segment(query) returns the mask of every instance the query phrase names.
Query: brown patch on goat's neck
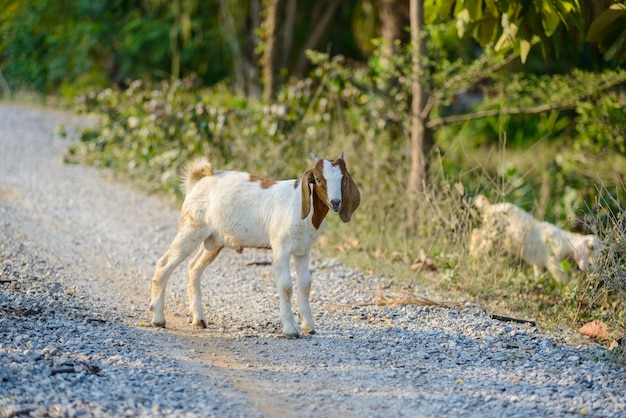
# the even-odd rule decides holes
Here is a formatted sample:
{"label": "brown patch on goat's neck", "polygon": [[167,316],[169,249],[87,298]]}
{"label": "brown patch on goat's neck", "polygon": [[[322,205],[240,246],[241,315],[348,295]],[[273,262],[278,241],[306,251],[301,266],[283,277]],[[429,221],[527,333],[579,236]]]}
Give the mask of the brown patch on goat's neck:
{"label": "brown patch on goat's neck", "polygon": [[294,181],[294,189],[298,190],[296,189],[298,189],[300,184],[300,180],[298,179]]}
{"label": "brown patch on goat's neck", "polygon": [[276,182],[275,180],[271,180],[265,179],[252,175],[250,175],[250,181],[253,182],[260,182],[261,188],[263,189],[267,189],[273,185],[277,183]]}

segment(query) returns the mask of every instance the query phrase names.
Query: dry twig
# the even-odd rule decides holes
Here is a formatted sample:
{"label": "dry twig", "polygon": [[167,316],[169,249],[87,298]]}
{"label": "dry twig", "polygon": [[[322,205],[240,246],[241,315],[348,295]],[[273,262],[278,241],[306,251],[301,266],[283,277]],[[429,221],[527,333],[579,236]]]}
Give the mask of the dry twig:
{"label": "dry twig", "polygon": [[435,301],[415,295],[409,292],[399,292],[392,295],[388,295],[384,293],[380,289],[376,291],[375,300],[367,302],[357,302],[350,304],[344,304],[332,305],[331,308],[349,308],[355,306],[395,306],[408,305],[429,306],[446,308],[459,309],[463,308],[464,304],[463,302],[444,301]]}

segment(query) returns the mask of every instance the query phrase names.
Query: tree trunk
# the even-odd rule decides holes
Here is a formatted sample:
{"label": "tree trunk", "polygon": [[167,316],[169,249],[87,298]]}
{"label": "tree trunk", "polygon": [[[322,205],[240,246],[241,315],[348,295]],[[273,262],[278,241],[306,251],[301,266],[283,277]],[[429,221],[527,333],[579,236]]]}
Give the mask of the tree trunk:
{"label": "tree trunk", "polygon": [[274,100],[279,86],[279,62],[278,64],[280,42],[279,37],[279,31],[280,13],[283,7],[284,0],[270,0],[267,5],[265,23],[266,37],[262,62],[263,72],[264,98],[269,101]]}
{"label": "tree trunk", "polygon": [[180,78],[180,56],[179,37],[180,25],[181,7],[180,0],[173,0],[171,7],[175,20],[169,34],[169,49],[171,57],[170,75],[170,79],[172,82]]}
{"label": "tree trunk", "polygon": [[[306,50],[318,47],[319,42],[331,23],[337,9],[343,0],[331,0],[330,2],[325,4],[320,2],[316,3],[316,7],[323,8],[320,17],[316,19],[309,32],[294,71],[294,76],[299,79],[304,78],[308,62],[305,54]],[[316,15],[315,11],[313,14]]]}
{"label": "tree trunk", "polygon": [[412,58],[412,71],[413,75],[412,90],[412,108],[411,112],[412,130],[410,148],[410,167],[407,194],[408,201],[407,228],[409,232],[414,231],[417,224],[416,213],[419,194],[423,192],[427,185],[428,157],[433,145],[432,134],[425,124],[427,116],[423,112],[426,101],[426,92],[420,78],[423,71],[420,59],[426,52],[426,38],[421,36],[424,26],[424,0],[410,0],[410,15]]}
{"label": "tree trunk", "polygon": [[376,3],[378,7],[380,20],[380,33],[384,43],[382,47],[382,57],[385,59],[395,54],[394,41],[399,40],[405,45],[408,41],[406,32],[404,29],[409,23],[409,4],[404,0],[377,0]]}
{"label": "tree trunk", "polygon": [[241,2],[231,0],[219,0],[219,11],[222,22],[221,29],[231,52],[233,63],[233,90],[248,97],[258,97],[260,93],[259,82],[258,58],[253,47],[258,44],[257,36],[255,32],[260,27],[261,0],[250,0],[248,8],[242,7]]}
{"label": "tree trunk", "polygon": [[285,68],[290,70],[291,64],[291,57],[293,46],[294,36],[294,29],[296,25],[297,11],[297,0],[285,0],[287,1],[282,33],[282,38],[283,44],[279,64],[279,71]]}
{"label": "tree trunk", "polygon": [[248,16],[249,24],[247,27],[246,70],[247,89],[246,91],[247,97],[259,98],[261,95],[260,72],[258,64],[259,57],[255,49],[259,42],[259,38],[257,31],[261,24],[262,0],[250,0]]}
{"label": "tree trunk", "polygon": [[237,31],[232,13],[229,7],[229,0],[220,0],[220,13],[223,24],[221,28],[232,55],[233,61],[233,70],[234,74],[233,91],[240,93],[245,93],[246,87],[245,62]]}

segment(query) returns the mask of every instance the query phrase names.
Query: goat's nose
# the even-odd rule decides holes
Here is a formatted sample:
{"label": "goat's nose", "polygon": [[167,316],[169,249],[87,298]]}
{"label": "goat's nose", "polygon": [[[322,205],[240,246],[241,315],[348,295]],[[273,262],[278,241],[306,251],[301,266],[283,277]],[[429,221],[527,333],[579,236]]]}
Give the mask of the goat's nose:
{"label": "goat's nose", "polygon": [[338,212],[340,210],[341,206],[341,200],[336,199],[332,199],[330,203],[331,203],[331,208],[334,212]]}

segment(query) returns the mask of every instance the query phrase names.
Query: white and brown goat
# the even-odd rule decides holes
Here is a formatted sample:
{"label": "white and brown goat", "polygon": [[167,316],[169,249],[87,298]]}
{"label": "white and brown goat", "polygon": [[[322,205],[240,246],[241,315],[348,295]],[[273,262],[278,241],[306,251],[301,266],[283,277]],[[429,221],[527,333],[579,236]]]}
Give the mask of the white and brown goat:
{"label": "white and brown goat", "polygon": [[329,210],[338,213],[342,222],[348,222],[360,203],[360,193],[347,170],[343,154],[334,160],[321,159],[313,154],[315,166],[304,172],[301,179],[277,181],[261,179],[248,173],[231,171],[214,171],[206,159],[195,160],[188,163],[183,174],[185,197],[176,236],[164,256],[158,261],[152,284],[150,308],[153,312],[152,325],[165,327],[164,298],[167,281],[174,269],[193,252],[197,251],[189,266],[188,281],[189,305],[194,325],[205,328],[207,323],[202,308],[200,282],[201,275],[225,246],[239,250],[246,248],[271,248],[280,304],[280,315],[284,336],[296,339],[300,333],[291,308],[292,282],[290,271],[290,255],[294,258],[298,282],[298,300],[302,323],[302,332],[312,334],[316,331],[309,304],[311,281],[309,260],[312,247],[325,225],[325,217]]}

